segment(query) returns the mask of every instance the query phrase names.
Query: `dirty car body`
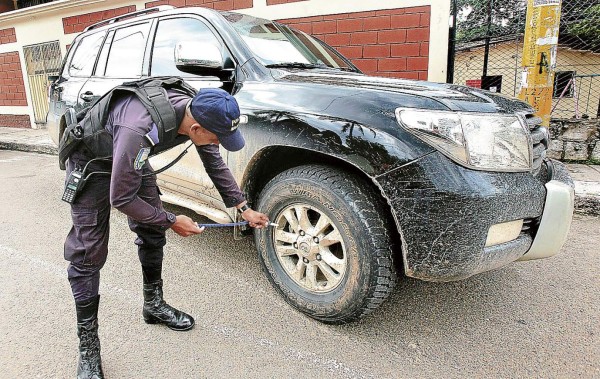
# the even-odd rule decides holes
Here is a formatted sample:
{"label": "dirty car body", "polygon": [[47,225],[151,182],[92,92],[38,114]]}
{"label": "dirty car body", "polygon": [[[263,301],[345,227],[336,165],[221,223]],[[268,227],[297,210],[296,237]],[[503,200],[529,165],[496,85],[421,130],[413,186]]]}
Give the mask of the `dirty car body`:
{"label": "dirty car body", "polygon": [[[531,107],[520,101],[482,90],[444,84],[366,76],[331,47],[303,33],[272,22],[240,14],[194,8],[162,9],[158,12],[99,26],[95,32],[105,32],[105,43],[121,24],[147,22],[149,32],[139,77],[105,78],[97,72],[103,58],[100,52],[93,73],[85,78],[70,77],[68,67],[82,38],[94,31],[85,32],[75,40],[60,78],[53,84],[49,128],[56,142],[62,128],[65,107],[83,108],[85,94],[99,96],[119,82],[157,74],[153,53],[162,21],[185,18],[202,22],[213,33],[224,59],[220,74],[178,66],[180,75],[197,88],[218,85],[234,94],[242,110],[242,130],[247,143],[240,153],[227,153],[227,163],[253,204],[265,204],[264,189],[272,182],[288,183],[285,188],[295,186],[280,176],[300,165],[322,165],[336,171],[341,181],[346,175],[365,183],[364,190],[382,220],[390,220],[386,233],[393,250],[388,258],[402,261],[405,275],[429,281],[458,280],[520,260],[542,258],[556,254],[564,243],[573,212],[573,185],[563,165],[545,158],[548,136]],[[352,237],[343,235],[339,242],[344,251],[336,255],[335,270],[316,275],[311,288],[306,282],[315,256],[309,246],[292,261],[307,275],[283,288],[277,276],[273,281],[290,303],[311,316],[328,322],[346,322],[369,312],[363,310],[346,317],[315,311],[321,293],[334,298],[352,275]],[[183,205],[222,223],[237,216],[225,208],[206,177],[197,169],[199,162],[197,156],[158,177],[166,201]],[[292,238],[300,228],[280,216],[280,230],[256,237],[257,244],[282,245],[282,240],[300,251],[301,240]],[[342,231],[345,220],[336,220],[336,213],[319,208],[317,198],[307,201],[308,214],[314,214],[314,228],[319,216],[327,216],[333,229]],[[154,165],[167,164],[178,149],[154,157]],[[291,208],[312,196],[301,191],[289,203]],[[70,78],[84,82],[77,90],[67,88]],[[367,246],[357,246],[358,254],[370,254]],[[393,286],[393,274],[379,280]],[[286,261],[274,259],[264,265],[269,272],[273,263]],[[338,278],[335,286],[322,285],[333,278]],[[477,146],[479,142],[490,145],[489,152]],[[292,58],[281,57],[292,50],[297,55]],[[269,214],[277,223],[277,214]],[[321,267],[315,259],[314,267]]]}
{"label": "dirty car body", "polygon": [[[267,90],[262,83],[238,94],[242,104],[250,105],[252,121],[244,130],[253,151],[260,151],[274,145],[298,147],[338,158],[355,166],[377,186],[389,205],[402,239],[402,255],[406,275],[424,280],[448,281],[461,279],[508,264],[521,258],[530,250],[546,204],[546,183],[553,179],[563,184],[562,188],[571,193],[572,183],[562,164],[545,159],[544,150],[539,149],[530,172],[494,172],[475,170],[462,166],[422,141],[398,125],[395,115],[399,105],[406,108],[498,114],[515,114],[533,121],[531,127],[539,140],[536,145],[546,147],[549,140],[530,107],[523,103],[481,91],[440,84],[403,81],[346,74],[312,73],[284,72]],[[485,247],[490,227],[516,220],[525,221],[517,238],[500,244]],[[253,88],[257,93],[271,92],[273,99],[284,99],[276,109],[266,109],[262,98],[253,94]],[[564,235],[559,237],[553,248],[547,251],[547,257],[555,254],[564,242]],[[555,223],[570,223],[569,212],[571,200],[556,206],[565,208],[567,217]]]}

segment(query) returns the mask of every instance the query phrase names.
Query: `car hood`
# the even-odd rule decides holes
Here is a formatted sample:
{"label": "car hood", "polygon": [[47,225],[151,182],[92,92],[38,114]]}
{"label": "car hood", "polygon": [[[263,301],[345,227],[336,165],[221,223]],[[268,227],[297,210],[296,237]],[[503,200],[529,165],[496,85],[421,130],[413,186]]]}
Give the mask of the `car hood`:
{"label": "car hood", "polygon": [[[458,85],[368,76],[363,74],[343,72],[336,70],[318,70],[272,70],[274,79],[282,84],[313,85],[329,86],[328,93],[337,98],[368,93],[380,95],[381,92],[385,92],[388,98],[397,99],[398,106],[416,107],[424,109],[445,109],[455,111],[493,113],[512,113],[533,112],[528,104],[514,98],[488,91]],[[411,102],[406,100],[412,98]]]}

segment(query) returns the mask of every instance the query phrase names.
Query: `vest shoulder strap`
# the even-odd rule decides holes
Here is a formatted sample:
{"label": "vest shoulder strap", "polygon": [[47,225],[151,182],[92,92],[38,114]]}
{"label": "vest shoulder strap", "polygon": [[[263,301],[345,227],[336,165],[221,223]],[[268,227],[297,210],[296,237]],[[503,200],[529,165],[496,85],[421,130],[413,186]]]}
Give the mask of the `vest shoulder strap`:
{"label": "vest shoulder strap", "polygon": [[[89,151],[97,157],[104,156],[112,151],[112,143],[110,143],[110,135],[106,132],[105,127],[110,110],[110,105],[115,94],[127,93],[134,94],[142,103],[149,113],[159,132],[159,140],[164,143],[173,140],[177,137],[178,128],[175,110],[168,98],[167,90],[171,89],[179,91],[191,97],[195,96],[196,90],[179,77],[166,76],[150,78],[127,82],[114,88],[98,99],[87,108],[87,115],[78,114],[77,118],[83,131],[83,136],[75,139],[71,136],[64,139],[63,153],[59,160],[64,163],[75,147],[73,142],[77,141],[77,146],[81,143],[87,146]],[[70,136],[76,128],[71,128],[69,132]],[[66,147],[66,145],[72,145],[71,149]]]}

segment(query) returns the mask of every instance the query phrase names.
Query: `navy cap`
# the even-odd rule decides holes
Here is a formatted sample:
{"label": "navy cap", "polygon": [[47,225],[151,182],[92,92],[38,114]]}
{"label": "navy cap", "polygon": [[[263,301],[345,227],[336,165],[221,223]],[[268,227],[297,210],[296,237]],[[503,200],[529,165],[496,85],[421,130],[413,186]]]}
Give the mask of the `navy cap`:
{"label": "navy cap", "polygon": [[228,151],[239,151],[244,147],[245,141],[242,135],[238,129],[240,118],[240,110],[236,99],[224,90],[216,88],[208,88],[200,90],[190,103],[190,111],[192,116],[202,127],[216,135],[221,145]]}

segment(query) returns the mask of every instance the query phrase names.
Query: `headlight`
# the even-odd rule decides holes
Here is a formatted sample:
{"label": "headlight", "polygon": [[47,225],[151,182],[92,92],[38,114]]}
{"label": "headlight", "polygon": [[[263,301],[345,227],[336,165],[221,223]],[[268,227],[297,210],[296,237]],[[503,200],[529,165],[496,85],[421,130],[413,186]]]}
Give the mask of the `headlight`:
{"label": "headlight", "polygon": [[510,116],[495,114],[480,114],[406,109],[400,108],[395,111],[398,122],[429,144],[433,145],[446,155],[460,163],[475,169],[495,171],[528,171],[531,167],[531,156],[529,135],[521,119],[516,116]]}

